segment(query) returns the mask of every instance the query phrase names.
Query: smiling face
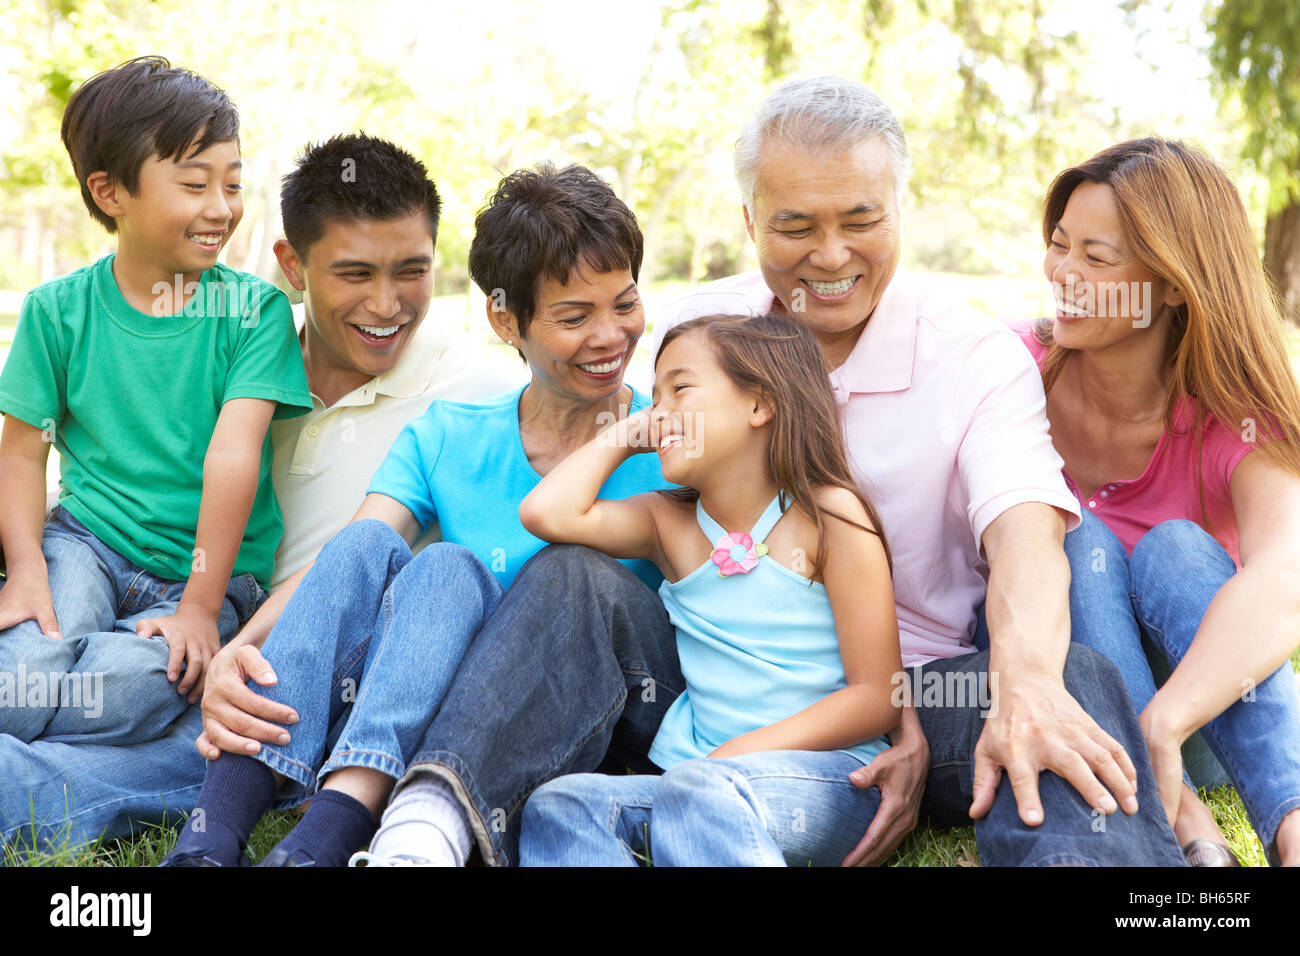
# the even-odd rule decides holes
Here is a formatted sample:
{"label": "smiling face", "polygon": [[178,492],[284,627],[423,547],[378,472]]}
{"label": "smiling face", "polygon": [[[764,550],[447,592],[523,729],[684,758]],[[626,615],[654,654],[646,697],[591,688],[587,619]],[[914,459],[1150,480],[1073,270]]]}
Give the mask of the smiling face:
{"label": "smiling face", "polygon": [[875,136],[844,152],[812,152],[780,141],[765,144],[758,164],[753,211],[746,210],[746,225],[755,242],[763,278],[787,312],[801,320],[815,333],[832,368],[844,361],[895,272],[900,254],[899,212],[889,149],[883,137]]}
{"label": "smiling face", "polygon": [[533,315],[524,338],[518,334],[518,322],[510,312],[493,312],[490,298],[487,312],[497,334],[522,351],[532,373],[532,384],[563,400],[585,403],[611,397],[621,389],[626,368],[645,327],[645,315],[636,284],[629,269],[600,273],[580,266],[564,284],[546,277],[540,283]]}
{"label": "smiling face", "polygon": [[1073,349],[1105,348],[1131,338],[1163,316],[1166,306],[1178,305],[1183,301],[1167,281],[1159,278],[1136,258],[1126,240],[1114,191],[1107,185],[1084,180],[1072,192],[1059,221],[1054,227],[1044,262],[1044,272],[1052,287],[1057,306],[1053,338],[1063,347]]}
{"label": "smiling face", "polygon": [[219,254],[242,218],[243,202],[240,183],[241,163],[239,147],[234,140],[216,144],[200,153],[188,154],[180,161],[155,156],[141,166],[138,185],[134,195],[119,187],[112,192],[118,207],[113,210],[119,238],[118,254],[125,262],[145,264],[161,278],[182,275],[188,282],[215,264]]}
{"label": "smiling face", "polygon": [[276,254],[290,283],[305,294],[307,353],[314,363],[322,360],[334,369],[373,377],[392,369],[426,314],[433,294],[433,242],[427,216],[421,211],[391,220],[330,221],[318,239],[308,248],[305,260],[283,240],[276,244]]}
{"label": "smiling face", "polygon": [[700,482],[691,478],[715,470],[729,461],[754,453],[755,429],[769,422],[770,414],[760,408],[755,396],[739,388],[719,363],[713,346],[704,330],[694,329],[675,337],[662,348],[656,364],[652,438],[656,441],[663,475],[669,481],[698,488]]}

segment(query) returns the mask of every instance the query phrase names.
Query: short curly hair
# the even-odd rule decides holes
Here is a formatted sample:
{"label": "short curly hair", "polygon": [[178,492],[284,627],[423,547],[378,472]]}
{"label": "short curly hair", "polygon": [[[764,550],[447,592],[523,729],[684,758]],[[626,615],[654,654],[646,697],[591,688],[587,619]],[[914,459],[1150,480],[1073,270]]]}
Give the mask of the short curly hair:
{"label": "short curly hair", "polygon": [[504,177],[485,208],[478,213],[468,263],[471,279],[490,299],[503,295],[505,308],[516,318],[520,336],[526,336],[535,310],[542,278],[566,283],[578,268],[587,267],[601,273],[627,268],[636,280],[643,258],[643,237],[633,213],[598,176],[580,164],[558,169],[546,162],[535,169],[520,169]]}

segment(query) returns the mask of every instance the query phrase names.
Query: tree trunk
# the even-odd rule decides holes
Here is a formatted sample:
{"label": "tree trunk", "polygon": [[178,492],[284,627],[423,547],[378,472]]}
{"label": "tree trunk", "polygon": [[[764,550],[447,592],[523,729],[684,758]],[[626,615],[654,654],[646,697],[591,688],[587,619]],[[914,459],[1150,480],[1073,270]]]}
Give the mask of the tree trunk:
{"label": "tree trunk", "polygon": [[1300,202],[1295,201],[1268,217],[1266,224],[1264,266],[1276,286],[1282,303],[1283,315],[1291,323],[1300,325]]}

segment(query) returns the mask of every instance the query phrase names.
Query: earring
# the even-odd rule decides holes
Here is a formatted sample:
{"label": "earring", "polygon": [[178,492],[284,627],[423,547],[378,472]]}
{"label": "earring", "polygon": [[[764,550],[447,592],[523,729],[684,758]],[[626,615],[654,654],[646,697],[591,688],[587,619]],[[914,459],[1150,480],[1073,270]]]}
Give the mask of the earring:
{"label": "earring", "polygon": [[510,346],[514,346],[513,339],[508,339],[507,341],[507,345]]}

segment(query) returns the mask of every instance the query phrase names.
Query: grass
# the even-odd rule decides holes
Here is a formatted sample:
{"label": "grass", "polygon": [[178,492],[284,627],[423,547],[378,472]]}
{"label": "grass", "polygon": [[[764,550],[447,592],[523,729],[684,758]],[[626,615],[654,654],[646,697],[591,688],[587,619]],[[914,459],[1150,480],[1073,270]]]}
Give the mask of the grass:
{"label": "grass", "polygon": [[[52,852],[19,854],[7,848],[3,858],[5,866],[84,867],[153,867],[163,858],[175,842],[175,833],[172,829],[150,826],[134,837],[105,841],[80,847],[64,847]],[[907,867],[972,867],[981,865],[973,827],[946,829],[922,825],[908,836],[885,865]],[[1240,798],[1230,786],[1201,792],[1243,866],[1266,866],[1264,850],[1251,827]],[[250,859],[256,864],[297,822],[294,811],[268,813],[255,830],[248,847]]]}
{"label": "grass", "polygon": [[[175,843],[176,831],[168,827],[148,826],[133,837],[96,842],[80,846],[64,846],[50,851],[21,853],[6,847],[4,854],[4,866],[67,867],[152,867],[161,861]],[[249,841],[248,853],[253,864],[258,862],[291,830],[299,815],[293,811],[268,813],[258,825]]]}

